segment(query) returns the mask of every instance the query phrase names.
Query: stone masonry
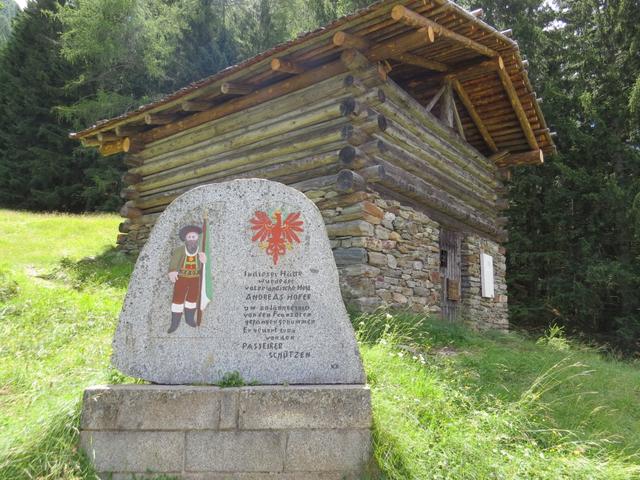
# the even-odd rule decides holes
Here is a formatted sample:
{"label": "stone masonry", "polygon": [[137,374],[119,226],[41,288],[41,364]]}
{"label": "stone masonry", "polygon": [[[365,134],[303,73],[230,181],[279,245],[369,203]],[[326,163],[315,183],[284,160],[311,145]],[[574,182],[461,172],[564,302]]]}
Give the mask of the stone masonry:
{"label": "stone masonry", "polygon": [[[464,321],[474,328],[481,330],[491,329],[508,330],[508,303],[506,279],[506,264],[505,249],[497,243],[477,235],[467,235],[462,242],[462,301],[464,308]],[[492,256],[494,269],[494,298],[484,298],[481,294],[481,279],[480,256],[482,252]]]}
{"label": "stone masonry", "polygon": [[[440,225],[423,213],[394,200],[383,199],[377,192],[368,191],[340,194],[330,188],[305,191],[321,210],[339,270],[342,294],[346,305],[361,311],[372,311],[381,306],[387,306],[393,309],[406,309],[416,313],[437,315],[441,311],[442,285],[440,273],[440,248],[439,243]],[[466,235],[462,247],[461,290],[461,318],[473,328],[482,329],[508,329],[505,251],[498,243],[476,235]],[[480,290],[480,250],[494,256],[495,298],[482,298]]]}
{"label": "stone masonry", "polygon": [[367,475],[371,450],[371,419],[370,390],[363,385],[276,386],[225,388],[201,386],[119,385],[93,387],[85,390],[81,423],[81,444],[102,478],[116,480],[154,478],[161,474],[188,480],[210,480],[235,479],[326,480],[359,479]]}
{"label": "stone masonry", "polygon": [[329,190],[306,192],[317,204],[323,215],[341,277],[341,287],[345,301],[357,310],[370,311],[383,304],[398,308],[407,308],[420,313],[439,313],[440,283],[438,267],[439,257],[438,240],[439,230],[438,225],[423,214],[401,205],[396,201],[383,200],[377,193],[359,192],[347,195],[339,195]]}

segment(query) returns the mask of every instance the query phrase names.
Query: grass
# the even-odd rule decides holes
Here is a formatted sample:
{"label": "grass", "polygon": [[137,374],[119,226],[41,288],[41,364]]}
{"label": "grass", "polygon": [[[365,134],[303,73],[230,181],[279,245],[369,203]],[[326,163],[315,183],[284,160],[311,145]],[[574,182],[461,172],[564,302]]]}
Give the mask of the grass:
{"label": "grass", "polygon": [[386,478],[515,479],[527,478],[546,479],[640,479],[640,370],[637,365],[603,358],[595,351],[570,343],[556,334],[537,342],[518,334],[476,334],[462,328],[405,315],[390,315],[383,312],[358,319],[361,350],[373,398],[377,460]]}
{"label": "grass", "polygon": [[[515,479],[526,478],[640,479],[640,369],[637,363],[619,361],[565,339],[557,328],[541,339],[533,339],[521,334],[476,334],[462,328],[409,315],[380,313],[354,319],[373,399],[375,430],[375,455],[384,479]],[[0,383],[0,480],[31,479],[91,479],[95,473],[77,449],[78,412],[83,388],[95,383],[132,381],[110,368],[108,361],[111,340],[132,267],[131,262],[113,250],[112,243],[119,219],[110,215],[71,216],[31,214],[0,210]],[[229,385],[240,382],[240,378],[229,377]]]}

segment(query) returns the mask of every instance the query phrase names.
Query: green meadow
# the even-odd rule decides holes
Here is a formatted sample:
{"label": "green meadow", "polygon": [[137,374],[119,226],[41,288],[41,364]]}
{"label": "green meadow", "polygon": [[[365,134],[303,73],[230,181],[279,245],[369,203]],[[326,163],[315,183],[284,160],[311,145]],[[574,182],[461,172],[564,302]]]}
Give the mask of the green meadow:
{"label": "green meadow", "polygon": [[[560,479],[640,479],[640,364],[620,360],[565,338],[560,330],[551,328],[543,338],[533,338],[523,333],[481,334],[413,315],[382,313],[353,317],[373,398],[375,451],[379,471],[373,477],[396,479]],[[31,479],[90,479],[96,476],[77,448],[80,400],[84,388],[95,383],[133,382],[108,366],[111,340],[133,263],[114,249],[113,242],[119,219],[112,215],[76,215],[38,214],[0,210],[0,449],[0,480]]]}

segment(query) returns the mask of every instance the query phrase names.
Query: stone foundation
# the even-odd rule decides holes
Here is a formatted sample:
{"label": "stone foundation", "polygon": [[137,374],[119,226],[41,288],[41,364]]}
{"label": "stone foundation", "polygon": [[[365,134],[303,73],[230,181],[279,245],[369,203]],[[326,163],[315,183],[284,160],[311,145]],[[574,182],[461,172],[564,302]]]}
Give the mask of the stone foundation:
{"label": "stone foundation", "polygon": [[363,385],[271,386],[229,388],[202,386],[118,385],[92,387],[85,390],[81,423],[81,446],[99,473],[100,478],[115,480],[153,478],[161,474],[192,480],[244,479],[329,480],[362,478],[370,467],[371,447],[371,410],[369,389]]}
{"label": "stone foundation", "polygon": [[346,195],[339,195],[329,189],[304,192],[317,204],[323,215],[338,267],[343,298],[348,305],[360,311],[371,311],[382,305],[428,314],[440,312],[441,284],[439,270],[439,225],[424,214],[391,200],[386,200],[374,192],[357,192]]}
{"label": "stone foundation", "polygon": [[[442,282],[440,271],[440,225],[425,214],[397,201],[384,199],[377,193],[369,191],[342,195],[328,189],[304,192],[317,204],[323,214],[340,274],[341,291],[346,304],[360,311],[372,311],[381,306],[426,314],[439,314],[441,310]],[[505,251],[498,243],[475,234],[463,236],[461,256],[461,319],[474,329],[508,329],[508,323]],[[482,298],[480,286],[480,251],[494,256],[495,298]]]}

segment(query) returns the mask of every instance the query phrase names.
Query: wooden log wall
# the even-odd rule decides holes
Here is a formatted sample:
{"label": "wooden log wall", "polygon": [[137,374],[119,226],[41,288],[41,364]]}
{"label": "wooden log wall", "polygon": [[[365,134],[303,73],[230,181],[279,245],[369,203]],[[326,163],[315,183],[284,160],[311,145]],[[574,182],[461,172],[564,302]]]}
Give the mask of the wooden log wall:
{"label": "wooden log wall", "polygon": [[496,166],[443,124],[365,58],[353,51],[345,51],[341,59],[347,71],[312,85],[148,144],[135,154],[129,153],[126,161],[131,167],[123,179],[126,185],[121,195],[127,201],[120,212],[126,219],[120,226],[118,240],[125,250],[135,251],[146,241],[150,228],[169,203],[183,193],[199,185],[241,178],[259,177],[283,182],[304,191],[330,187],[343,194],[369,189],[422,210],[433,219],[450,227],[470,231],[499,241],[504,235],[498,213],[503,203],[496,193],[501,187]]}

